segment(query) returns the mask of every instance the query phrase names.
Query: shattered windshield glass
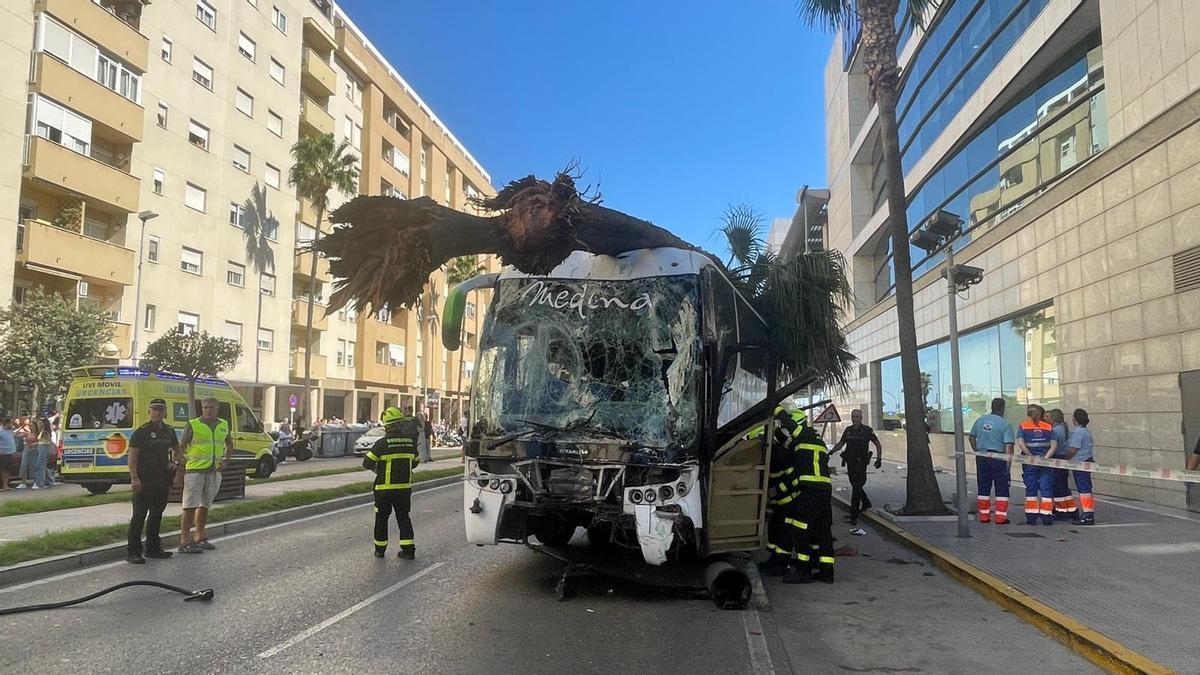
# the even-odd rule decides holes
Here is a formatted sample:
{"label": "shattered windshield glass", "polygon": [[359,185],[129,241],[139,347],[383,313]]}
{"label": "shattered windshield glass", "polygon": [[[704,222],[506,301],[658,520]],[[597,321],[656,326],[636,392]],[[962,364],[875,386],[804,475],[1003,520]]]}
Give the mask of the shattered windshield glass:
{"label": "shattered windshield glass", "polygon": [[536,279],[511,279],[500,281],[493,303],[491,320],[483,336],[472,400],[474,433],[491,437],[524,432],[546,432],[559,440],[613,438],[648,447],[688,451],[696,441],[698,410],[697,365],[700,353],[697,277],[677,276],[615,281]]}

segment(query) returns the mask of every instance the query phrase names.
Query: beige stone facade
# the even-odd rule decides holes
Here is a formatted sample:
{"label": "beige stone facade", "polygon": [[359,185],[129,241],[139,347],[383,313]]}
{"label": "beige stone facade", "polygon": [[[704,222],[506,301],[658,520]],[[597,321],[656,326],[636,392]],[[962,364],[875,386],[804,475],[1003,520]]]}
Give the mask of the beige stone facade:
{"label": "beige stone facade", "polygon": [[[1027,26],[944,125],[915,145],[924,151],[906,158],[906,184],[915,205],[931,178],[953,182],[942,173],[996,119],[1001,130],[994,141],[981,143],[987,161],[963,164],[963,193],[949,189],[909,212],[910,222],[939,207],[956,212],[971,229],[954,262],[984,268],[983,281],[959,298],[957,320],[963,336],[994,330],[1011,343],[1013,327],[1025,353],[995,350],[1002,362],[991,366],[1005,382],[992,390],[964,380],[964,405],[974,410],[1000,394],[1014,403],[1042,402],[1068,411],[1080,406],[1090,411],[1099,461],[1181,469],[1200,432],[1200,400],[1186,399],[1187,381],[1200,369],[1200,290],[1189,285],[1191,258],[1200,248],[1200,84],[1194,68],[1200,61],[1200,22],[1176,0],[1142,2],[1051,0],[1029,18]],[[854,109],[855,64],[846,72],[840,46],[835,46],[827,71],[830,199],[828,241],[849,257],[856,302],[846,331],[862,365],[845,400],[849,407],[862,407],[896,458],[904,443],[887,369],[897,353],[894,301],[886,291],[886,206],[874,209],[869,160],[874,113]],[[949,332],[943,260],[936,259],[914,272],[917,338],[924,354],[935,353]],[[1200,508],[1181,483],[1096,477],[1097,490],[1178,507]],[[934,410],[932,442],[938,461],[948,466],[954,440]],[[1028,127],[1004,125],[1025,104],[1020,93],[1042,83],[1048,95],[1029,104]],[[938,367],[928,368],[923,356],[922,370],[934,373],[929,404],[947,414],[948,398],[936,404]],[[901,63],[912,65],[927,36],[918,35],[906,45]],[[973,183],[965,179],[979,169],[983,178]]]}

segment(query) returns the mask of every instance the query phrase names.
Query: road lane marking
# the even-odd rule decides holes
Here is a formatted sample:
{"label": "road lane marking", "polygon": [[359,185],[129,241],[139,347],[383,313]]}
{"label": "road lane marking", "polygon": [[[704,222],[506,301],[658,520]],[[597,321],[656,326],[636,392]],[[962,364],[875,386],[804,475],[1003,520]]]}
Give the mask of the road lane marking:
{"label": "road lane marking", "polygon": [[285,642],[258,654],[257,658],[264,659],[269,658],[301,642],[374,603],[392,593],[418,580],[442,566],[445,562],[437,562],[339,613],[322,622],[303,631]]}
{"label": "road lane marking", "polygon": [[752,672],[756,675],[771,675],[775,673],[757,609],[747,609],[742,611],[743,620],[749,651]]}
{"label": "road lane marking", "polygon": [[[22,583],[17,585],[0,588],[0,594],[9,593],[88,574],[129,565],[124,560],[120,560],[58,574],[53,576]],[[214,541],[225,541],[282,527],[299,524],[308,521],[340,514],[373,505],[369,503],[355,505],[283,522],[273,524],[215,538]],[[413,496],[437,491],[453,487],[461,487],[463,482],[455,482],[435,487],[414,491]]]}

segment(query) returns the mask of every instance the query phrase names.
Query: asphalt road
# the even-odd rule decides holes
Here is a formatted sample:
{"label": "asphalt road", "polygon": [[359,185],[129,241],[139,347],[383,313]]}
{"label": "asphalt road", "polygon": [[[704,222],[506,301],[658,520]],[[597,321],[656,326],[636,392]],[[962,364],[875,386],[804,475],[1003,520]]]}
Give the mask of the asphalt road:
{"label": "asphalt road", "polygon": [[[898,575],[878,586],[879,602],[857,602],[853,582],[817,588],[769,584],[772,612],[720,611],[704,598],[601,580],[581,580],[574,597],[560,603],[553,593],[562,565],[517,546],[475,547],[463,542],[460,487],[452,486],[414,494],[418,560],[373,559],[368,505],[216,541],[219,551],[138,566],[114,563],[0,591],[0,607],[64,600],[138,577],[194,588],[214,587],[217,596],[211,604],[188,603],[159,589],[130,588],[74,608],[0,618],[0,671],[7,672],[421,672],[677,672],[738,673],[779,671],[946,672],[963,667],[978,672],[1079,672],[1088,666],[1064,649],[944,576]],[[834,631],[813,607],[854,602],[854,616],[891,634],[889,640],[856,642],[842,621]],[[994,643],[974,660],[966,647],[949,660],[904,637],[905,620],[913,621],[913,636],[942,635],[946,644]],[[847,650],[871,655],[870,669],[847,668]],[[924,605],[930,587],[940,589],[939,604]],[[928,651],[912,669],[913,651]],[[850,644],[828,645],[823,639],[848,639]],[[862,574],[847,564],[844,576]],[[895,547],[879,540],[871,546]]]}

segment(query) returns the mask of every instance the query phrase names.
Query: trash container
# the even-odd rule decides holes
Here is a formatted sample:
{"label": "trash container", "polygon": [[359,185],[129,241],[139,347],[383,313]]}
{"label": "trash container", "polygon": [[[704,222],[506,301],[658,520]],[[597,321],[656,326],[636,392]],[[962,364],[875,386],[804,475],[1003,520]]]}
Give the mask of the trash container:
{"label": "trash container", "polygon": [[371,428],[367,425],[351,425],[346,430],[347,434],[346,439],[346,453],[349,454],[353,452],[353,449],[357,440]]}
{"label": "trash container", "polygon": [[319,434],[319,440],[315,454],[319,457],[340,457],[346,454],[347,445],[346,441],[347,437],[347,430],[343,428],[322,428]]}

